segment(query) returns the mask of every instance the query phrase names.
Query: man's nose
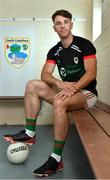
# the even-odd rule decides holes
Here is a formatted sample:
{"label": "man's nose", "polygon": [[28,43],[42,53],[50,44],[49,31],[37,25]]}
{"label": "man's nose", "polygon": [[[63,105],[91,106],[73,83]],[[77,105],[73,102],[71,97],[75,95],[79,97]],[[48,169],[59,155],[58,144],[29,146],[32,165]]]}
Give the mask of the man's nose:
{"label": "man's nose", "polygon": [[65,26],[64,22],[63,24],[62,22],[61,27],[64,28]]}

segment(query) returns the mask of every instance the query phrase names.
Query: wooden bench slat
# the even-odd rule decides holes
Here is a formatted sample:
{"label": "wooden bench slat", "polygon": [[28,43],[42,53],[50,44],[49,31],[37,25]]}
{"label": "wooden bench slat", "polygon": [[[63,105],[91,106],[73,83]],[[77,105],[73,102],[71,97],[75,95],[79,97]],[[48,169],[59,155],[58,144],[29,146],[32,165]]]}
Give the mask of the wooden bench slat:
{"label": "wooden bench slat", "polygon": [[94,108],[89,110],[90,113],[100,125],[103,129],[108,135],[109,137],[110,135],[110,114],[107,113],[102,110],[97,108]]}
{"label": "wooden bench slat", "polygon": [[108,168],[110,164],[110,158],[108,158],[110,155],[110,141],[108,139],[109,137],[103,131],[100,127],[94,120],[88,112],[84,110],[77,110],[79,111],[74,111],[72,112],[73,118],[75,123],[81,139],[83,144],[86,151],[92,167],[95,174],[99,179],[103,179],[110,178],[110,171],[108,171]]}
{"label": "wooden bench slat", "polygon": [[96,104],[96,107],[99,109],[101,109],[106,112],[110,114],[110,106],[98,100]]}

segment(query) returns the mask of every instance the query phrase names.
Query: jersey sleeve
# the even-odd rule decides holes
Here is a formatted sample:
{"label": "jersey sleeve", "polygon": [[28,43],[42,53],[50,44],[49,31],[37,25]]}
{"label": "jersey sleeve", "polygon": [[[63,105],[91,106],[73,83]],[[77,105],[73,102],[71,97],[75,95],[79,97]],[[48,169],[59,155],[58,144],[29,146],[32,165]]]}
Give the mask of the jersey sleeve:
{"label": "jersey sleeve", "polygon": [[88,42],[87,40],[83,46],[83,59],[86,60],[90,59],[91,58],[96,58],[96,49],[93,44],[89,41]]}
{"label": "jersey sleeve", "polygon": [[50,49],[47,55],[46,63],[49,63],[56,64],[56,60],[54,55],[54,51],[51,49]]}

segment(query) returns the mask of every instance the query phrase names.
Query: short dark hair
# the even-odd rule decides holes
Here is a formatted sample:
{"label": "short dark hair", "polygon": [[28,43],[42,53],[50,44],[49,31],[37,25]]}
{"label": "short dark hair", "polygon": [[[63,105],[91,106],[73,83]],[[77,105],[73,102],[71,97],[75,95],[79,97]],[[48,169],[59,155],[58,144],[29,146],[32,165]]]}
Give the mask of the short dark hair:
{"label": "short dark hair", "polygon": [[62,10],[58,10],[52,15],[52,19],[54,23],[55,17],[59,15],[67,18],[71,20],[72,19],[72,15],[69,11],[61,9]]}

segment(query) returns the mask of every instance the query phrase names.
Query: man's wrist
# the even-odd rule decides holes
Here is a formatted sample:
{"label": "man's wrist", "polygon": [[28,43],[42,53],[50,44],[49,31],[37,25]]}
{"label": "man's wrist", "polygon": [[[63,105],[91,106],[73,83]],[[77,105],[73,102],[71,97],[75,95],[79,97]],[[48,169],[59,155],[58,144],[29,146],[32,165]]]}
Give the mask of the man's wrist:
{"label": "man's wrist", "polygon": [[73,83],[74,88],[78,91],[79,91],[79,88],[74,84]]}
{"label": "man's wrist", "polygon": [[56,86],[60,86],[59,85],[60,80],[56,80],[55,83]]}

